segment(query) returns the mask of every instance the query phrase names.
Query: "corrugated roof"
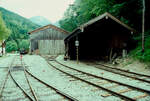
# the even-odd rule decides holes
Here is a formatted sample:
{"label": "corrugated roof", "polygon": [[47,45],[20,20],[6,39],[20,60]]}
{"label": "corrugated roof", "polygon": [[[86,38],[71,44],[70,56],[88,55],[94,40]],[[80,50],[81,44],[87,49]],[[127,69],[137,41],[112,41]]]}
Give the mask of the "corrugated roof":
{"label": "corrugated roof", "polygon": [[32,34],[32,33],[36,32],[49,28],[51,28],[63,33],[67,34],[70,33],[62,29],[51,24],[48,25],[44,26],[34,30],[30,32],[28,32],[28,34]]}

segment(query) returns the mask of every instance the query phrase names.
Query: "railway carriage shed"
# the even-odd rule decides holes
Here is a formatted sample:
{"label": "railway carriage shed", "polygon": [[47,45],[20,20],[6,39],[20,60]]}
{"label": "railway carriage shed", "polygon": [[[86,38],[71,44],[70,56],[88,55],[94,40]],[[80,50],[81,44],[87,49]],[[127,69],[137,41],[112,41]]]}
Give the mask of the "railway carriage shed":
{"label": "railway carriage shed", "polygon": [[[119,20],[107,12],[97,17],[82,25],[76,29],[70,34],[65,38],[65,54],[72,59],[76,59],[77,54],[78,53],[79,60],[80,59],[103,59],[107,58],[107,60],[111,59],[108,57],[112,57],[111,58],[115,55],[122,55],[122,51],[125,50],[129,51],[135,47],[135,42],[132,37],[133,37],[133,34],[137,32],[136,31],[130,27],[123,23]],[[79,42],[78,51],[77,53],[77,48],[75,45],[75,42],[77,41]]]}
{"label": "railway carriage shed", "polygon": [[49,24],[50,25],[47,25],[32,31],[28,33],[30,36],[30,52],[43,55],[54,55],[63,54],[65,49],[64,40],[64,39],[68,34],[69,32],[66,31],[53,25]]}

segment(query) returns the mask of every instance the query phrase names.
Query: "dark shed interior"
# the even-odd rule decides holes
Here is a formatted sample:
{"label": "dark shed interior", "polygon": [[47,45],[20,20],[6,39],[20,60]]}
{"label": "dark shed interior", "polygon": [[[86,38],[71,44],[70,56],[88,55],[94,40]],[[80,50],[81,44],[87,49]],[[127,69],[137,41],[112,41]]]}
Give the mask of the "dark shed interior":
{"label": "dark shed interior", "polygon": [[95,20],[94,23],[88,24],[88,23],[84,25],[83,26],[84,31],[81,30],[81,28],[76,29],[75,31],[68,36],[65,40],[66,49],[66,53],[70,58],[71,59],[76,59],[77,52],[76,50],[75,41],[78,40],[79,42],[79,59],[108,59],[109,56],[111,51],[112,51],[112,55],[115,54],[117,54],[117,56],[122,55],[122,50],[124,49],[128,51],[134,48],[135,44],[133,38],[132,40],[132,35],[134,31],[129,29],[121,24],[117,22],[113,19],[107,15],[109,13],[106,13],[106,16],[105,16],[99,20]]}

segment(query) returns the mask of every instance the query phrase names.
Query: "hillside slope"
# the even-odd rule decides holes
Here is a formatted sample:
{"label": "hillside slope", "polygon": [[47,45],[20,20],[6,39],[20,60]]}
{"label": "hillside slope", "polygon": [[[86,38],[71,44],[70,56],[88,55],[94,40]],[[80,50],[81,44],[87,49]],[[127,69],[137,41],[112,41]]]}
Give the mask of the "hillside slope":
{"label": "hillside slope", "polygon": [[35,17],[31,17],[29,20],[36,24],[43,26],[50,24],[52,23],[47,19],[45,17],[39,16],[33,16]]}
{"label": "hillside slope", "polygon": [[0,12],[2,13],[2,17],[8,29],[9,28],[11,30],[11,34],[9,38],[8,37],[9,42],[11,40],[24,39],[28,39],[28,37],[27,32],[28,32],[37,28],[40,27],[39,25],[35,24],[29,20],[17,14],[7,10],[1,7],[0,8]]}

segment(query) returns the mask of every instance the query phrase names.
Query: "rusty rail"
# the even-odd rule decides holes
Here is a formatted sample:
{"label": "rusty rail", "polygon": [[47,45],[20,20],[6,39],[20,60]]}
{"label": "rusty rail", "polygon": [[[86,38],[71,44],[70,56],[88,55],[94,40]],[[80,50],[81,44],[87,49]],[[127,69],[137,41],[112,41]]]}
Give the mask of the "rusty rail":
{"label": "rusty rail", "polygon": [[0,97],[2,97],[2,94],[6,83],[8,79],[9,73],[10,70],[12,65],[15,60],[16,57],[14,57],[12,61],[8,67],[7,73],[3,83],[0,91]]}
{"label": "rusty rail", "polygon": [[31,73],[26,69],[26,72],[34,78],[40,82],[48,87],[52,88],[54,90],[59,94],[62,96],[63,96],[71,101],[79,101],[77,99],[59,90],[55,87],[51,85],[50,85],[37,77]]}
{"label": "rusty rail", "polygon": [[58,62],[59,61],[56,61],[57,63],[64,66],[68,68],[82,73],[85,74],[92,76],[96,78],[98,78],[112,82],[125,86],[135,89],[139,91],[140,91],[150,94],[150,91],[148,90],[136,87],[126,84],[116,81],[112,80],[99,76],[95,75],[85,72],[81,71],[77,69],[72,68],[63,64]]}
{"label": "rusty rail", "polygon": [[[101,69],[109,72],[112,72],[112,73],[119,74],[119,75],[126,76],[126,77],[133,78],[133,79],[139,80],[139,81],[143,81],[143,82],[150,83],[150,76],[149,75],[139,74],[139,73],[131,72],[127,70],[119,69],[119,68],[114,68],[114,67],[107,66],[103,64],[96,64],[94,65],[95,68]],[[149,80],[141,79],[141,78],[139,78],[137,76],[142,76],[142,77],[145,77],[148,78]],[[104,67],[96,66],[95,65],[100,65]],[[136,75],[135,77],[134,75]],[[93,66],[93,65],[92,65]],[[128,74],[127,74],[128,73]]]}
{"label": "rusty rail", "polygon": [[[56,67],[47,61],[49,65],[56,69],[57,70],[72,77],[74,78],[82,81],[94,86],[100,89],[102,89],[112,94],[113,95],[117,96],[125,100],[130,101],[137,101],[135,99],[125,96],[113,91],[103,87],[99,85],[95,84],[83,79],[73,75],[73,74],[68,73]],[[82,72],[78,70],[75,70],[81,73],[88,74],[86,75],[96,76],[94,75]],[[64,66],[65,66],[65,65],[64,64]],[[67,66],[66,65],[66,67],[67,67]],[[99,77],[98,76],[98,78],[99,78]]]}

